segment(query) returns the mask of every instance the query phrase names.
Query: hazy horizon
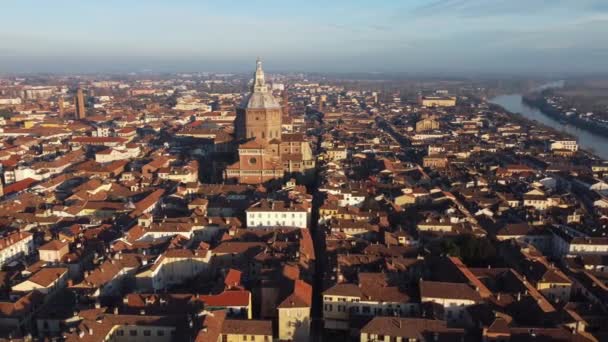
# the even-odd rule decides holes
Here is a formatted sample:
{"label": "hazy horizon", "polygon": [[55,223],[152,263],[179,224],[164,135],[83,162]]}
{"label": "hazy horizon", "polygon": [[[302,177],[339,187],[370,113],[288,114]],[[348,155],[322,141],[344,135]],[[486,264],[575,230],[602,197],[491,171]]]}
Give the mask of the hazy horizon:
{"label": "hazy horizon", "polygon": [[290,4],[273,0],[267,1],[202,2],[190,0],[172,1],[89,1],[61,0],[51,3],[33,0],[5,3],[0,17],[0,73],[49,72],[53,73],[138,72],[249,72],[257,56],[262,56],[269,72],[382,72],[472,74],[571,73],[608,73],[608,3],[600,0],[477,0],[387,1],[377,4],[364,1],[311,1]]}

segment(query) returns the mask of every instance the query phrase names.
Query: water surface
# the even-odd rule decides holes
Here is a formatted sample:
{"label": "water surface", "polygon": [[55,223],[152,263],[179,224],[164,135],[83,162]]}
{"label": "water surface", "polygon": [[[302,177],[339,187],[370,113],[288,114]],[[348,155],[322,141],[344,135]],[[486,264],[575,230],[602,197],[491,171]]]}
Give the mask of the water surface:
{"label": "water surface", "polygon": [[576,137],[581,148],[592,152],[602,158],[608,160],[608,137],[591,132],[582,128],[577,127],[567,123],[563,123],[538,109],[527,105],[523,102],[521,94],[514,94],[510,95],[503,95],[490,99],[489,102],[500,106],[509,112],[518,113],[527,118],[551,127],[559,131],[562,131]]}

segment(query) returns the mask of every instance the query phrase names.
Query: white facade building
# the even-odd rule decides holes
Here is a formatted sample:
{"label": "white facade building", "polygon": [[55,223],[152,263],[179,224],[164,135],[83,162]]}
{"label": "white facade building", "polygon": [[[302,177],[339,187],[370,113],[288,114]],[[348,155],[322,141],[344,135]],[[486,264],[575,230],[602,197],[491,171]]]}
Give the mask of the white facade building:
{"label": "white facade building", "polygon": [[551,150],[566,150],[570,151],[575,152],[578,150],[578,145],[576,140],[559,140],[551,143],[551,147],[550,145]]}
{"label": "white facade building", "polygon": [[296,206],[292,207],[286,207],[283,202],[278,201],[270,202],[263,201],[254,205],[246,210],[246,223],[248,228],[264,228],[280,226],[283,227],[290,227],[307,228],[309,223],[310,217],[309,211],[304,208],[300,208]]}
{"label": "white facade building", "polygon": [[8,235],[0,240],[0,266],[3,266],[24,256],[30,255],[34,250],[33,236],[31,233],[23,232],[16,232]]}

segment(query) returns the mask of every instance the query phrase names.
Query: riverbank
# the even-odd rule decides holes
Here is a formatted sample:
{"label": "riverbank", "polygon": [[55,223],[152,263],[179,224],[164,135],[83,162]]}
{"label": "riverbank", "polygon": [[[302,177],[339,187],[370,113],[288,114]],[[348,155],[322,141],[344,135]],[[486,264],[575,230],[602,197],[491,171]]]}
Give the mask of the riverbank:
{"label": "riverbank", "polygon": [[570,135],[577,140],[581,149],[604,160],[608,160],[608,137],[567,123],[565,123],[553,116],[549,115],[538,108],[524,103],[522,94],[512,94],[499,96],[488,100],[487,103],[493,106],[496,106],[508,113],[512,114],[517,121],[539,124],[546,126],[560,133]]}
{"label": "riverbank", "polygon": [[522,101],[527,105],[538,109],[545,114],[565,123],[573,125],[582,129],[584,129],[603,136],[608,137],[608,127],[604,126],[592,121],[583,119],[576,115],[569,116],[554,107],[549,103],[547,101],[545,97],[541,95],[536,96],[530,95],[522,96]]}

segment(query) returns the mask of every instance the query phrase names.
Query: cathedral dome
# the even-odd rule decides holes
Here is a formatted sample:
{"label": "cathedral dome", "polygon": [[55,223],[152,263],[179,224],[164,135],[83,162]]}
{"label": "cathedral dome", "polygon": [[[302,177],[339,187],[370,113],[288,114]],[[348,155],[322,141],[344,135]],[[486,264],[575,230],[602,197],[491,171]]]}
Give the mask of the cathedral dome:
{"label": "cathedral dome", "polygon": [[241,108],[254,109],[272,109],[281,108],[280,104],[276,99],[270,92],[264,93],[254,93],[256,92],[250,94],[245,97],[241,104]]}
{"label": "cathedral dome", "polygon": [[256,70],[254,74],[254,80],[251,91],[243,100],[240,105],[241,108],[252,109],[276,109],[281,107],[277,99],[272,94],[265,83],[265,76],[262,67],[262,63],[259,58],[256,63]]}

